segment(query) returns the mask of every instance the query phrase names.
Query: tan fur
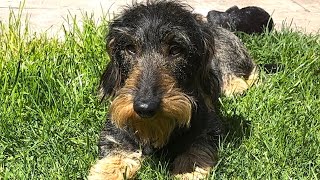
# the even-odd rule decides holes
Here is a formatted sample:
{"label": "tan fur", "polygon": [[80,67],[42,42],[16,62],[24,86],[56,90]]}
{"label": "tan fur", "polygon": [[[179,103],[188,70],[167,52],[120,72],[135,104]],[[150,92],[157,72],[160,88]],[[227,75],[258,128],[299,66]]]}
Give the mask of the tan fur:
{"label": "tan fur", "polygon": [[189,126],[190,121],[191,117],[192,105],[192,98],[181,92],[181,90],[176,87],[174,79],[166,73],[162,74],[160,86],[165,93],[162,99],[160,111],[156,113],[155,117],[149,118],[142,118],[136,114],[133,108],[133,97],[130,92],[134,90],[136,86],[136,82],[140,73],[138,68],[135,68],[126,81],[124,86],[119,92],[117,96],[114,100],[111,105],[110,111],[111,115],[111,119],[119,128],[123,128],[128,126],[134,130],[136,136],[144,143],[151,143],[155,147],[161,147],[166,144],[169,138],[171,133],[175,127],[180,126]]}
{"label": "tan fur", "polygon": [[90,173],[88,177],[88,180],[116,180],[129,179],[133,178],[138,170],[140,169],[141,165],[142,157],[142,153],[140,152],[117,152],[116,154],[110,155],[100,160],[98,160],[96,164],[91,168]]}
{"label": "tan fur", "polygon": [[255,67],[250,74],[248,78],[240,77],[238,77],[234,75],[227,75],[224,77],[223,78],[223,84],[222,91],[225,96],[231,96],[235,94],[242,94],[255,83],[257,82],[259,76],[259,72],[257,68],[258,67]]}
{"label": "tan fur", "polygon": [[259,78],[259,70],[257,66],[252,70],[252,71],[249,76],[246,80],[246,82],[249,86],[250,87],[254,85],[254,84],[258,82]]}
{"label": "tan fur", "polygon": [[198,167],[197,166],[193,172],[184,173],[182,174],[178,174],[174,176],[176,178],[174,179],[185,180],[200,180],[205,179],[207,178],[210,171],[210,169],[203,169]]}

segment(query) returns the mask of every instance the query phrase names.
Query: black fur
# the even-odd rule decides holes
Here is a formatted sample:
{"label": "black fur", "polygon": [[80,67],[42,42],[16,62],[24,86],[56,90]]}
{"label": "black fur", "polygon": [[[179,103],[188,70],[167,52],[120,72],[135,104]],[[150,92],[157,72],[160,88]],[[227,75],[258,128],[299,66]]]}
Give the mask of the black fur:
{"label": "black fur", "polygon": [[269,14],[263,9],[259,7],[251,6],[240,9],[236,6],[234,6],[223,12],[213,10],[209,12],[208,11],[207,19],[209,23],[216,26],[220,26],[227,29],[231,31],[240,31],[249,34],[251,34],[258,33],[256,34],[263,33],[267,28],[268,32],[272,30],[274,25],[273,20]]}
{"label": "black fur", "polygon": [[[168,61],[181,58],[186,58],[187,60],[178,65],[177,63],[168,63],[167,69],[172,70],[172,74],[184,89],[189,91],[193,94],[196,89],[198,94],[201,91],[212,94],[213,89],[217,95],[219,92],[218,81],[214,79],[217,74],[212,71],[210,62],[212,54],[214,41],[212,33],[202,22],[196,20],[195,15],[186,10],[184,5],[175,3],[174,1],[159,1],[156,3],[150,2],[147,6],[139,4],[133,5],[133,7],[125,10],[123,13],[124,15],[119,17],[109,25],[109,33],[107,37],[107,44],[109,44],[109,48],[108,52],[111,57],[111,61],[101,79],[101,87],[103,88],[105,95],[113,95],[116,90],[123,85],[124,81],[133,65],[128,59],[125,54],[126,48],[133,48],[143,50],[140,54],[140,58],[154,58],[154,53],[163,54]],[[170,56],[169,52],[161,52],[162,46],[177,46],[178,50],[181,51],[179,57]],[[150,86],[150,82],[154,76],[147,75],[155,73],[151,68],[146,67],[145,75],[149,78],[142,78],[140,84]],[[168,41],[171,42],[160,42],[167,36],[171,36],[175,38]],[[147,67],[153,64],[146,64]],[[142,82],[145,80],[149,82]]]}
{"label": "black fur", "polygon": [[[211,97],[215,104],[220,93],[218,73],[211,68],[211,61],[213,53],[213,45],[214,41],[212,32],[206,24],[196,20],[196,15],[190,13],[184,5],[176,3],[172,1],[159,1],[155,3],[150,2],[148,5],[138,4],[124,11],[123,15],[119,17],[110,24],[107,40],[107,44],[109,44],[109,53],[111,56],[111,60],[101,78],[101,86],[105,95],[109,96],[114,94],[116,90],[123,85],[124,81],[134,64],[129,59],[125,52],[129,48],[133,51],[137,51],[134,58],[145,59],[144,69],[138,84],[137,91],[133,92],[136,98],[142,101],[159,101],[162,95],[161,89],[157,88],[157,78],[162,78],[157,69],[158,64],[152,63],[147,61],[160,61],[165,58],[165,67],[175,78],[180,87],[189,95],[193,97],[197,100],[197,108],[194,109],[194,113],[191,123],[191,129],[176,128],[169,143],[164,148],[173,156],[172,150],[182,152],[192,143],[194,138],[201,134],[205,128],[214,130],[211,134],[221,135],[221,127],[215,111],[211,111],[205,106],[202,94],[204,93]],[[134,136],[129,136],[130,132],[119,130],[124,137],[128,137],[134,142],[138,143]],[[167,46],[175,49],[170,49],[178,52],[167,52],[162,49]],[[113,125],[107,122],[109,129]],[[163,152],[160,148],[157,152]],[[152,149],[146,146],[143,148]],[[177,145],[182,147],[175,148]],[[177,55],[171,53],[178,53]]]}
{"label": "black fur", "polygon": [[[195,148],[200,153],[198,159],[203,159],[203,162],[192,162],[187,166],[200,166],[209,158],[216,154],[218,138],[223,134],[223,127],[219,117],[218,100],[223,84],[223,78],[232,75],[244,77],[252,71],[255,65],[250,58],[240,40],[230,32],[221,28],[212,26],[201,20],[200,15],[193,14],[186,5],[172,1],[149,1],[144,4],[135,4],[127,9],[109,25],[109,32],[107,38],[108,51],[111,60],[101,78],[100,86],[103,97],[108,96],[117,96],[117,91],[123,87],[134,68],[140,69],[141,73],[137,79],[137,86],[129,93],[134,97],[133,102],[134,110],[142,117],[153,117],[153,110],[158,110],[164,93],[159,82],[164,73],[170,75],[182,92],[193,99],[193,106],[190,127],[175,127],[167,143],[161,147],[155,147],[151,144],[142,144],[129,127],[119,129],[108,119],[102,134],[99,146],[100,157],[104,157],[119,150],[134,151],[142,147],[144,155],[152,154],[165,156],[172,163],[177,156],[185,153],[191,148]],[[153,107],[149,112],[139,113],[140,104],[147,104]],[[192,169],[182,169],[179,173],[186,173]],[[213,159],[210,166],[214,165]]]}

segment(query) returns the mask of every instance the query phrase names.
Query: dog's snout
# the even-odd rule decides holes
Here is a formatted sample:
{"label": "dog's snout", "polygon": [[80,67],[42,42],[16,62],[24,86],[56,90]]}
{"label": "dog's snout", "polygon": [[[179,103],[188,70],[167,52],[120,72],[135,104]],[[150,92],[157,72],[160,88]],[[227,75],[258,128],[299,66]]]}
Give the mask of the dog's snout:
{"label": "dog's snout", "polygon": [[134,110],[140,117],[145,118],[150,118],[154,116],[159,108],[160,104],[159,102],[155,101],[146,101],[136,100],[133,105]]}

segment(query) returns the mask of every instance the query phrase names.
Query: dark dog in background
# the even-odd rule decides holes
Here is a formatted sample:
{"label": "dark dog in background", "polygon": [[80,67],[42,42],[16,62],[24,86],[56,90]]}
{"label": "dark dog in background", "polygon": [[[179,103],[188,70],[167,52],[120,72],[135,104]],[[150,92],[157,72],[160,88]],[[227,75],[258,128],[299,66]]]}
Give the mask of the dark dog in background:
{"label": "dark dog in background", "polygon": [[258,77],[258,71],[256,65],[250,57],[241,41],[232,33],[222,28],[213,26],[203,21],[200,16],[191,12],[186,5],[172,1],[149,1],[145,3],[137,3],[127,9],[109,25],[109,32],[107,38],[108,53],[111,59],[101,78],[100,89],[103,97],[114,97],[109,112],[109,117],[100,136],[99,150],[101,159],[91,168],[89,179],[115,179],[132,178],[139,169],[144,158],[149,155],[164,156],[170,164],[172,174],[183,179],[194,179],[205,178],[217,161],[217,147],[219,138],[223,133],[223,127],[219,117],[218,97],[222,94],[229,95],[235,93],[242,93],[252,85]]}
{"label": "dark dog in background", "polygon": [[236,5],[223,12],[213,10],[208,12],[207,17],[208,22],[212,25],[220,26],[233,32],[238,31],[243,32],[247,34],[255,34],[253,33],[259,34],[264,33],[266,29],[271,32],[274,26],[273,20],[269,14],[263,9],[259,7],[254,6],[250,6],[239,9]]}

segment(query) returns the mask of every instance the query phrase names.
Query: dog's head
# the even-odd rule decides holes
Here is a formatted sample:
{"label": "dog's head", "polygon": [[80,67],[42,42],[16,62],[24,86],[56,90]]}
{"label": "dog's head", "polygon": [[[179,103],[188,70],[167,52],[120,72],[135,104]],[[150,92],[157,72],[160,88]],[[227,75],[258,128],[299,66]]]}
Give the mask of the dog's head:
{"label": "dog's head", "polygon": [[[111,60],[101,78],[100,88],[104,96],[114,96],[110,111],[111,119],[118,127],[131,129],[141,141],[159,147],[163,146],[167,141],[173,129],[180,126],[189,126],[192,113],[199,99],[210,99],[214,100],[219,90],[218,84],[211,67],[211,59],[213,51],[213,41],[211,32],[199,18],[199,15],[192,14],[185,6],[171,1],[157,1],[144,4],[136,4],[126,10],[110,24],[107,39],[108,53]],[[206,101],[208,106],[213,103]]]}

